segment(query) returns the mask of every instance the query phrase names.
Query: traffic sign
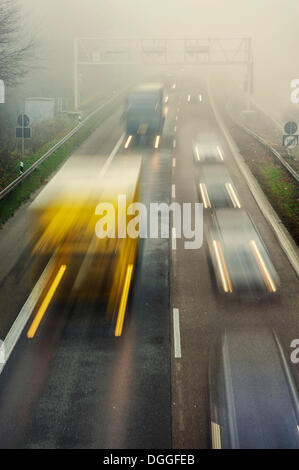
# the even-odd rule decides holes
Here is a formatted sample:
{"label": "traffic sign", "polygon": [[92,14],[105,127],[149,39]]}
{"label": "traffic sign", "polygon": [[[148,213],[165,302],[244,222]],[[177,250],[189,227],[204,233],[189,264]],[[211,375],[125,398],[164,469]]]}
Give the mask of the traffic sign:
{"label": "traffic sign", "polygon": [[290,150],[296,148],[298,145],[298,135],[283,135],[283,145],[289,149]]}
{"label": "traffic sign", "polygon": [[31,132],[31,128],[27,127],[19,127],[17,128],[16,129],[16,138],[20,138],[29,139],[32,137]]}
{"label": "traffic sign", "polygon": [[0,102],[1,104],[5,103],[5,85],[3,80],[0,80]]}
{"label": "traffic sign", "polygon": [[294,121],[290,121],[286,123],[284,127],[285,133],[289,135],[294,134],[296,133],[297,129],[297,125]]}
{"label": "traffic sign", "polygon": [[20,114],[17,119],[17,122],[20,127],[28,127],[30,122],[30,120],[28,116],[29,115],[24,114]]}

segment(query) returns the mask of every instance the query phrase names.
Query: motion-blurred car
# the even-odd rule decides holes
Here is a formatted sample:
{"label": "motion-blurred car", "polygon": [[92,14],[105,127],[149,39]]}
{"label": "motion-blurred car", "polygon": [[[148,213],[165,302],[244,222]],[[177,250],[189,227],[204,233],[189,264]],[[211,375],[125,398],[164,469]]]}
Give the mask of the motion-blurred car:
{"label": "motion-blurred car", "polygon": [[193,149],[194,163],[197,165],[203,163],[213,163],[215,162],[220,163],[224,161],[224,157],[223,152],[215,135],[213,134],[200,134],[197,138],[193,143]]}
{"label": "motion-blurred car", "polygon": [[200,169],[198,188],[199,195],[204,205],[205,209],[230,208],[241,208],[241,204],[236,190],[228,172],[225,166],[221,164],[203,164]]}
{"label": "motion-blurred car", "polygon": [[236,294],[240,296],[256,297],[267,293],[272,294],[276,293],[279,283],[279,277],[271,261],[266,248],[253,222],[246,212],[242,209],[237,210],[231,209],[217,209],[212,215],[208,232],[208,239],[210,255],[219,291],[226,294]]}
{"label": "motion-blurred car", "polygon": [[225,331],[218,341],[210,356],[209,375],[210,410],[211,428],[211,443],[213,448],[268,449],[299,448],[299,407],[298,394],[295,382],[288,364],[288,360],[275,333],[270,330],[259,327],[253,330],[239,330]]}

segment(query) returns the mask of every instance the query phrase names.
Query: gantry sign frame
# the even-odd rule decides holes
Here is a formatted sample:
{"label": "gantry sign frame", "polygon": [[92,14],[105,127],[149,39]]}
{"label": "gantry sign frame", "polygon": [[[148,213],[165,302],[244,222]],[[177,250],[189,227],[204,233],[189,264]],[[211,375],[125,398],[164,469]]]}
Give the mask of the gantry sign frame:
{"label": "gantry sign frame", "polygon": [[181,39],[127,39],[88,37],[74,38],[74,99],[75,111],[80,108],[80,68],[84,66],[127,65],[198,65],[202,66],[221,65],[242,65],[246,67],[247,73],[246,89],[249,103],[253,87],[253,64],[252,41],[251,37],[233,38],[203,38]]}

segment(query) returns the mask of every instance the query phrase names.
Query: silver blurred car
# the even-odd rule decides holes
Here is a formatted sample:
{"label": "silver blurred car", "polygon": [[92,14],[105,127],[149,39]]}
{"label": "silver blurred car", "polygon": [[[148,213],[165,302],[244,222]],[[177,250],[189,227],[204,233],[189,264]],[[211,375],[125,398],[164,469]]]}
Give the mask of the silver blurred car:
{"label": "silver blurred car", "polygon": [[228,294],[236,294],[241,296],[265,294],[272,294],[276,293],[279,285],[279,277],[272,263],[266,248],[257,229],[248,214],[242,209],[237,210],[231,209],[218,209],[212,214],[208,234],[208,239],[210,256],[218,288],[221,293]]}
{"label": "silver blurred car", "polygon": [[200,168],[198,187],[198,193],[206,209],[229,208],[241,208],[241,202],[228,171],[224,165],[214,163],[216,164],[203,164]]}

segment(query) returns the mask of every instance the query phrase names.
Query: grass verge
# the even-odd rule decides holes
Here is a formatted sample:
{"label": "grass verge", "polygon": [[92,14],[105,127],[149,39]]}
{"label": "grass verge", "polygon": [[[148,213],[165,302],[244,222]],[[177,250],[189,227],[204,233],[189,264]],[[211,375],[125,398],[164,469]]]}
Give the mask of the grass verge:
{"label": "grass verge", "polygon": [[264,190],[282,221],[287,227],[297,244],[299,245],[299,193],[298,186],[285,175],[285,170],[273,165],[265,167],[259,167],[257,175]]}
{"label": "grass verge", "polygon": [[299,189],[297,184],[286,170],[274,158],[271,153],[252,137],[236,126],[228,119],[227,121],[231,134],[237,143],[241,153],[250,169],[258,181],[262,189],[281,220],[286,227],[296,243],[299,247]]}

